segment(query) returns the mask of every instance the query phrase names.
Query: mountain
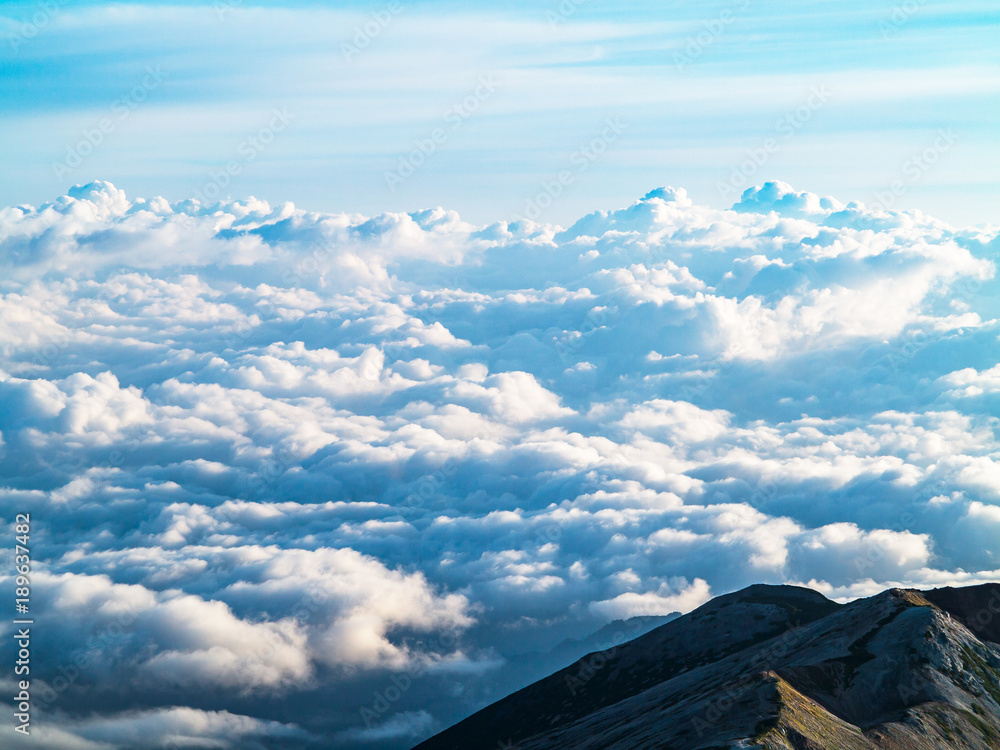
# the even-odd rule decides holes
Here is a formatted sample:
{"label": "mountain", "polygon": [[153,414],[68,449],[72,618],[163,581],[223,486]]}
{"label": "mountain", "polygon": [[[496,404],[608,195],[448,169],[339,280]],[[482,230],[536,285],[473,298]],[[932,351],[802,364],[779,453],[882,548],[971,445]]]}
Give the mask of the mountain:
{"label": "mountain", "polygon": [[636,638],[657,627],[681,616],[678,611],[667,615],[657,616],[639,616],[623,620],[615,620],[583,638],[567,638],[549,650],[528,652],[506,657],[502,666],[483,675],[480,681],[474,684],[474,691],[470,691],[481,704],[494,701],[540,679],[553,672],[593,652],[610,650]]}
{"label": "mountain", "polygon": [[547,652],[530,652],[510,659],[509,663],[518,667],[519,674],[531,670],[538,672],[535,679],[541,678],[554,670],[576,661],[593,652],[613,649],[681,616],[680,612],[674,612],[667,615],[657,616],[639,616],[623,620],[616,620],[583,638],[567,638]]}
{"label": "mountain", "polygon": [[415,750],[694,750],[759,747],[774,750],[930,750],[953,749],[1000,750],[1000,583],[922,592],[895,588],[842,606],[814,591],[798,587],[757,585],[716,599],[623,645],[592,654],[482,710],[418,746]]}

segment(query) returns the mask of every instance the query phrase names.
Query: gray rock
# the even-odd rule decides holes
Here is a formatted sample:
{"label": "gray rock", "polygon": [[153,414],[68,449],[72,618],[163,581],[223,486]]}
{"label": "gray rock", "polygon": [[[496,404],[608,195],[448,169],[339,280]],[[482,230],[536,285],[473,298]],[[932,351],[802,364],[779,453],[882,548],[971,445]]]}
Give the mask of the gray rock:
{"label": "gray rock", "polygon": [[841,606],[806,588],[758,585],[721,597],[626,644],[592,654],[486,708],[418,746],[417,750],[708,750],[712,748],[862,749],[1000,749],[1000,584],[925,592],[895,589]]}

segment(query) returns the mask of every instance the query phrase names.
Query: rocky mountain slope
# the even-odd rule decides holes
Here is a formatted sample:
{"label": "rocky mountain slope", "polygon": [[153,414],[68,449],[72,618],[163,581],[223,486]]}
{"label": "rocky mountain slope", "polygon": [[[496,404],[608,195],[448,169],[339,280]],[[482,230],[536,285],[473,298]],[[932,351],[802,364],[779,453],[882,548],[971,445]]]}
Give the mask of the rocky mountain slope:
{"label": "rocky mountain slope", "polygon": [[488,707],[418,746],[417,750],[703,750],[726,748],[885,750],[1000,749],[1000,584],[921,592],[895,589],[841,606],[814,591],[797,587],[757,585],[713,600],[694,611],[620,646],[594,653]]}
{"label": "rocky mountain slope", "polygon": [[623,620],[617,620],[582,638],[567,638],[549,650],[527,652],[507,657],[501,667],[483,674],[479,681],[471,684],[475,693],[484,703],[499,699],[527,685],[543,678],[566,665],[594,652],[610,650],[636,638],[667,622],[681,616],[678,611],[664,616],[639,616]]}

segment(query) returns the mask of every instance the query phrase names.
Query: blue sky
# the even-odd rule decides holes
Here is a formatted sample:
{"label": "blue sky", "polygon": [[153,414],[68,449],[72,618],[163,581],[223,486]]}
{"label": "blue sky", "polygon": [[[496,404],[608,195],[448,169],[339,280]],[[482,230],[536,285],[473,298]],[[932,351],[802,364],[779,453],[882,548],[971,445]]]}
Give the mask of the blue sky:
{"label": "blue sky", "polygon": [[[304,208],[372,213],[443,205],[476,222],[517,215],[564,169],[572,178],[540,218],[566,225],[592,209],[629,202],[660,184],[683,186],[704,205],[731,206],[733,172],[772,137],[776,146],[739,188],[777,178],[812,192],[871,203],[898,181],[893,208],[918,208],[958,225],[997,221],[1000,100],[997,35],[1000,12],[989,2],[817,2],[797,4],[737,0],[719,3],[640,3],[624,8],[606,2],[470,3],[387,3],[174,4],[4,3],[2,7],[0,158],[4,165],[0,204],[40,203],[63,193],[73,184],[106,178],[133,195],[162,195],[173,201],[196,195],[228,161],[239,165],[220,192],[295,203]],[[264,149],[239,147],[267,124],[274,109],[285,110],[294,118]],[[618,118],[625,131],[595,159],[572,157],[601,135],[606,118]],[[386,177],[438,129],[444,135],[401,184]],[[777,125],[801,107],[814,87],[826,87],[829,99],[792,130]],[[939,130],[951,128],[956,141],[926,169],[913,169],[912,161],[933,144]],[[76,167],[61,170],[88,135],[108,117],[110,129]],[[374,13],[391,19],[357,47],[357,54],[344,52]],[[484,76],[496,82],[495,90],[455,117]],[[163,71],[164,80],[135,95],[150,67]]]}

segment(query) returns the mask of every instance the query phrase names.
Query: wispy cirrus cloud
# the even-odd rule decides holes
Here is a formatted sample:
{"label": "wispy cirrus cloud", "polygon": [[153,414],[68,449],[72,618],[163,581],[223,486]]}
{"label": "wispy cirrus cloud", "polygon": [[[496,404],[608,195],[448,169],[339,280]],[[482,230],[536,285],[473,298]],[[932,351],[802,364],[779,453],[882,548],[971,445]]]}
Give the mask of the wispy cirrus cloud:
{"label": "wispy cirrus cloud", "polygon": [[[238,147],[273,109],[288,108],[299,119],[235,177],[225,193],[294,201],[318,209],[344,208],[369,214],[447,204],[480,223],[521,211],[540,183],[558,172],[574,144],[585,143],[609,116],[628,119],[630,133],[568,190],[546,220],[567,223],[596,206],[622,203],[666,174],[711,206],[725,207],[715,188],[769,135],[774,123],[820,85],[833,91],[833,101],[753,177],[819,185],[824,193],[868,200],[898,179],[900,167],[941,127],[959,130],[960,143],[900,199],[900,207],[929,206],[956,224],[987,220],[996,200],[990,180],[998,159],[989,108],[981,103],[998,91],[991,43],[997,20],[988,3],[925,4],[898,23],[892,6],[822,3],[794,9],[769,3],[615,7],[591,0],[553,27],[543,6],[516,3],[470,10],[446,3],[402,3],[398,12],[358,3],[336,8],[236,3],[220,14],[213,5],[62,3],[19,42],[37,7],[11,8],[0,21],[7,36],[0,99],[9,111],[0,128],[10,185],[0,187],[0,202],[41,201],[79,182],[106,177],[140,194],[164,194],[174,201],[195,195],[214,171],[238,157]],[[455,130],[415,178],[389,191],[383,175],[440,123],[447,109],[474,92],[481,76],[495,76],[504,91]],[[94,152],[67,173],[52,166],[68,163],[87,133],[108,117],[115,126]],[[164,71],[164,83],[137,101],[131,96],[151,68]],[[369,22],[380,30],[349,60],[342,51]],[[700,53],[679,70],[675,60],[694,44]],[[372,18],[382,11],[393,20],[382,27]],[[71,68],[78,76],[51,75]]]}

